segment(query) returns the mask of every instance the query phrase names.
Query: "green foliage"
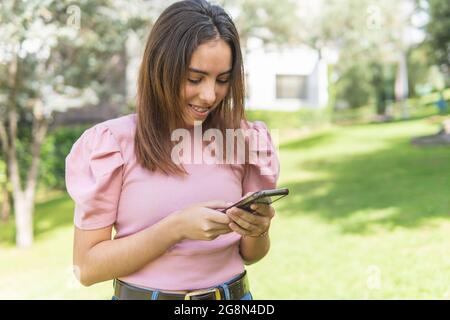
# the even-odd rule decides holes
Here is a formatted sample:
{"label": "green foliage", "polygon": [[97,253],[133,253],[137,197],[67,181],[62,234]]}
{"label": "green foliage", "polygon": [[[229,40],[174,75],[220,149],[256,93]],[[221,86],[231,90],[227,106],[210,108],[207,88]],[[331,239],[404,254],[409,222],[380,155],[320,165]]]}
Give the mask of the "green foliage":
{"label": "green foliage", "polygon": [[28,172],[28,168],[29,168],[32,161],[31,151],[31,141],[32,137],[31,132],[31,122],[25,111],[21,109],[20,118],[18,124],[18,129],[16,143],[17,152],[16,150],[17,159],[19,164],[19,171],[22,184],[22,187],[24,187]]}
{"label": "green foliage", "polygon": [[[83,132],[87,129],[88,125],[78,125],[80,126],[61,127],[57,128],[46,136],[41,148],[41,160],[39,172],[39,187],[42,189],[50,189],[65,190],[64,176],[65,168],[65,158],[69,152],[73,144]],[[16,142],[17,146],[17,155],[19,163],[19,170],[22,183],[25,183],[31,161],[31,155],[30,151],[31,145],[31,125],[24,115],[19,122],[18,138]]]}
{"label": "green foliage", "polygon": [[43,144],[41,154],[40,183],[41,188],[52,189],[65,190],[65,159],[74,143],[88,127],[84,124],[83,126],[63,127],[58,128],[47,136]]}
{"label": "green foliage", "polygon": [[408,72],[408,77],[409,89],[410,97],[413,97],[423,95],[430,93],[434,89],[433,84],[430,80],[430,61],[426,46],[421,45],[411,48],[408,52],[407,58]]}
{"label": "green foliage", "polygon": [[395,99],[394,93],[395,71],[396,66],[394,64],[382,63],[375,61],[364,61],[358,60],[347,68],[342,68],[340,76],[336,82],[331,84],[335,93],[336,101],[334,105],[335,109],[342,109],[349,108],[354,109],[362,107],[369,104],[375,104],[376,108],[378,114],[385,114],[387,103]]}
{"label": "green foliage", "polygon": [[374,90],[374,94],[376,109],[378,115],[384,115],[386,112],[388,102],[395,100],[394,86],[395,80],[395,71],[396,65],[382,64],[375,62],[371,64],[372,78],[372,83]]}
{"label": "green foliage", "polygon": [[[15,201],[20,198],[16,196],[27,187],[27,193],[36,186],[39,161],[39,152],[47,153],[49,159],[44,159],[44,183],[51,187],[62,188],[64,179],[62,174],[63,154],[67,148],[64,144],[53,146],[47,142],[42,151],[41,147],[54,112],[64,112],[66,109],[98,104],[101,98],[104,103],[110,101],[119,102],[125,100],[125,44],[130,32],[134,32],[133,28],[144,28],[150,21],[149,1],[101,0],[96,1],[44,0],[32,0],[26,1],[4,0],[0,6],[0,32],[1,36],[0,55],[0,126],[3,133],[0,138],[6,153],[13,155],[12,161],[8,162],[8,166],[19,165],[19,176],[15,170],[10,170],[10,174],[14,175],[12,189]],[[18,224],[18,244],[26,246],[32,243],[21,239],[32,239],[31,235],[23,236],[30,231],[22,228],[22,224]],[[32,202],[34,197],[27,197],[27,202]],[[33,203],[26,203],[26,208],[31,208]],[[52,143],[60,143],[57,136]],[[19,132],[7,129],[17,127]],[[24,217],[28,216],[23,209]]]}
{"label": "green foliage", "polygon": [[3,94],[8,95],[12,89],[8,76],[8,66],[17,59],[19,68],[17,78],[18,96],[13,102],[16,107],[27,111],[29,117],[40,115],[49,118],[53,111],[64,111],[69,108],[98,103],[98,98],[117,97],[121,93],[110,83],[123,80],[125,43],[130,32],[141,32],[151,21],[153,11],[149,10],[149,4],[142,1],[127,2],[122,0],[72,1],[67,0],[27,1],[19,1],[5,0],[0,9],[2,43],[6,53],[0,59],[0,69],[4,64],[6,73],[4,78],[0,77],[0,108]]}
{"label": "green foliage", "polygon": [[293,0],[280,0],[276,1],[270,0],[220,0],[219,2],[227,10],[231,10],[235,9],[236,15],[232,15],[233,19],[237,26],[242,44],[243,49],[245,50],[249,38],[253,37],[261,39],[266,44],[279,44],[284,45],[287,43],[294,42],[297,37],[297,29],[292,26],[300,25],[296,13],[297,3]]}
{"label": "green foliage", "polygon": [[300,124],[300,120],[297,112],[279,111],[278,112],[269,110],[247,110],[246,115],[249,121],[263,121],[269,128],[292,127],[298,127]]}
{"label": "green foliage", "polygon": [[[301,8],[299,12],[301,19],[299,34],[303,42],[318,50],[327,58],[327,49],[336,47],[339,52],[338,60],[333,67],[333,73],[330,79],[330,105],[338,107],[358,108],[368,104],[374,105],[377,114],[383,114],[389,104],[394,98],[394,87],[396,72],[400,54],[409,53],[408,66],[408,72],[410,79],[410,96],[415,95],[416,86],[422,90],[429,81],[427,76],[431,62],[425,54],[423,48],[416,46],[420,38],[411,37],[420,26],[412,24],[416,19],[418,1],[410,0],[393,1],[387,0],[374,1],[370,0],[331,0],[322,2],[316,7],[307,1],[299,1]],[[450,20],[447,14],[441,13],[437,22],[440,26],[447,25]],[[440,29],[448,38],[450,27]],[[448,0],[437,1],[443,6],[448,6]],[[441,40],[441,45],[444,49],[447,42]]]}
{"label": "green foliage", "polygon": [[428,37],[428,43],[430,47],[429,53],[436,63],[441,66],[443,71],[448,75],[450,74],[450,7],[450,2],[447,0],[428,0],[430,21],[426,26],[426,30]]}
{"label": "green foliage", "polygon": [[248,120],[253,121],[257,120],[265,122],[269,129],[296,129],[300,128],[321,126],[330,122],[332,112],[328,109],[320,108],[316,109],[310,108],[303,108],[297,111],[283,111],[261,110],[247,110],[246,113]]}
{"label": "green foliage", "polygon": [[337,103],[345,103],[345,106],[352,108],[357,108],[368,104],[371,96],[373,92],[373,88],[371,84],[371,75],[368,68],[359,64],[355,64],[344,72],[336,83],[335,87]]}

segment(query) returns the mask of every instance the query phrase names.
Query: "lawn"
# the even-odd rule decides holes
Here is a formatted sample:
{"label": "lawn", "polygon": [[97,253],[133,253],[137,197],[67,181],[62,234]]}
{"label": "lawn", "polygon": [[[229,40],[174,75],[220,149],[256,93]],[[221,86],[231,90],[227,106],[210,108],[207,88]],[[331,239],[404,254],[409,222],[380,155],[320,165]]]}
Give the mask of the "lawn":
{"label": "lawn", "polygon": [[[276,204],[277,216],[273,221],[271,231],[272,247],[268,256],[258,263],[248,267],[252,290],[256,299],[438,299],[450,298],[450,236],[450,147],[423,148],[411,147],[410,140],[413,136],[436,133],[437,127],[428,123],[425,118],[402,122],[324,128],[312,134],[290,130],[280,130],[280,155],[282,166],[279,187],[289,187],[290,195]],[[37,204],[35,227],[36,240],[33,249],[23,251],[13,248],[13,225],[0,226],[0,298],[47,299],[110,299],[112,286],[110,281],[87,288],[81,287],[74,279],[71,272],[72,238],[72,204],[64,193]]]}

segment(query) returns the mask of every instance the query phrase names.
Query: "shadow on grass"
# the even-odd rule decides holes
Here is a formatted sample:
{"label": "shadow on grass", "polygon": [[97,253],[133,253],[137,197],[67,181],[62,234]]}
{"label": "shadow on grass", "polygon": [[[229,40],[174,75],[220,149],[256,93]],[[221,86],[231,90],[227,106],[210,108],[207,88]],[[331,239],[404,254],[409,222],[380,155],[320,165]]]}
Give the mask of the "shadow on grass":
{"label": "shadow on grass", "polygon": [[367,154],[351,155],[351,149],[348,157],[319,159],[315,161],[306,161],[294,165],[303,170],[326,174],[328,178],[287,184],[291,194],[286,201],[282,201],[277,205],[287,216],[314,215],[338,225],[342,232],[362,234],[374,231],[378,228],[393,229],[397,227],[414,228],[427,224],[431,218],[450,218],[450,148],[444,147],[424,150],[411,146],[408,139],[400,139],[390,138],[388,148]]}
{"label": "shadow on grass", "polygon": [[[34,218],[34,234],[35,240],[38,240],[49,232],[59,228],[73,224],[73,203],[69,196],[64,194],[48,201],[36,204]],[[11,216],[9,222],[6,224],[0,224],[0,245],[9,246],[15,246],[15,235],[14,216]]]}

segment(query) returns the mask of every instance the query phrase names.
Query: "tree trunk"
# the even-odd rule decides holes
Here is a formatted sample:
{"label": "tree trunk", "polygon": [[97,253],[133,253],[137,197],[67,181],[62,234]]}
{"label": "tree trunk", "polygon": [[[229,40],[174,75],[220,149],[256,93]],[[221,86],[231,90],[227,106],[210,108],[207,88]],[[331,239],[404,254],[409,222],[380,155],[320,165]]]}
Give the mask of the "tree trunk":
{"label": "tree trunk", "polygon": [[15,222],[16,224],[16,243],[17,247],[22,248],[26,248],[31,246],[33,242],[33,210],[34,204],[32,199],[24,193],[20,192],[19,194],[15,194],[14,197]]}
{"label": "tree trunk", "polygon": [[1,219],[2,222],[7,223],[9,219],[10,213],[10,212],[9,191],[6,183],[3,187],[3,192],[2,190],[3,195],[2,198]]}
{"label": "tree trunk", "polygon": [[11,158],[10,165],[12,174],[11,179],[13,182],[13,193],[16,222],[16,245],[21,248],[23,248],[31,246],[33,242],[33,218],[35,194],[39,168],[41,147],[46,135],[48,124],[45,119],[36,119],[35,117],[33,124],[33,137],[31,151],[32,161],[28,171],[25,192],[21,188],[19,172],[16,156],[14,154]]}
{"label": "tree trunk", "polygon": [[400,103],[401,114],[403,119],[407,119],[410,117],[407,102],[408,92],[408,81],[407,62],[406,53],[402,50],[400,54],[396,75],[395,82],[395,92],[396,100]]}
{"label": "tree trunk", "polygon": [[[5,149],[7,153],[7,169],[9,181],[11,182],[16,231],[16,243],[17,247],[22,248],[30,247],[33,242],[33,221],[34,199],[38,167],[40,158],[39,155],[40,149],[47,127],[45,121],[43,126],[40,126],[41,122],[33,123],[32,138],[32,160],[28,175],[25,191],[22,187],[19,165],[17,157],[16,138],[17,140],[17,114],[15,108],[11,108],[8,113],[9,123],[9,132],[8,143]],[[4,125],[0,126],[0,133],[3,133]]]}

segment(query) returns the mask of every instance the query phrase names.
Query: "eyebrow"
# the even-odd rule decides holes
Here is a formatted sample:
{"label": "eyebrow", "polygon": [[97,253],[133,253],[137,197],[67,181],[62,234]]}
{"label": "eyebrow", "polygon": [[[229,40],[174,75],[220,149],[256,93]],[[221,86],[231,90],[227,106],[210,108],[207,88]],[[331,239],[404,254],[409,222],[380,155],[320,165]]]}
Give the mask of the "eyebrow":
{"label": "eyebrow", "polygon": [[[208,72],[193,68],[190,67],[189,70],[190,72],[201,73],[199,74],[209,75],[209,73]],[[219,74],[219,76],[220,76],[231,73],[232,71],[232,69],[231,69],[227,71]]]}

